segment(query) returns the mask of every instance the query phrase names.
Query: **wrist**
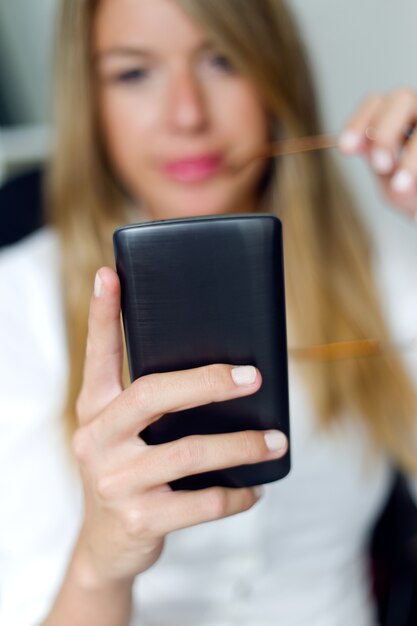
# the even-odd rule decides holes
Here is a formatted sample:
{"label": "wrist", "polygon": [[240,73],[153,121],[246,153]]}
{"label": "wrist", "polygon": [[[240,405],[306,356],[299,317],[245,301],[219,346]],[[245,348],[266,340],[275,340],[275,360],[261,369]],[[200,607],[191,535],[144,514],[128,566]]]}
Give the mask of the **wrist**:
{"label": "wrist", "polygon": [[131,595],[134,577],[128,578],[117,578],[111,570],[103,571],[105,568],[99,568],[91,555],[90,551],[80,538],[75,548],[68,572],[68,574],[74,585],[85,592],[98,593],[102,592],[107,594],[128,596]]}
{"label": "wrist", "polygon": [[109,577],[103,577],[98,574],[93,562],[86,551],[85,553],[78,542],[75,549],[64,580],[48,617],[42,626],[69,626],[75,624],[79,626],[128,626],[131,620],[132,612],[132,580],[113,580]]}

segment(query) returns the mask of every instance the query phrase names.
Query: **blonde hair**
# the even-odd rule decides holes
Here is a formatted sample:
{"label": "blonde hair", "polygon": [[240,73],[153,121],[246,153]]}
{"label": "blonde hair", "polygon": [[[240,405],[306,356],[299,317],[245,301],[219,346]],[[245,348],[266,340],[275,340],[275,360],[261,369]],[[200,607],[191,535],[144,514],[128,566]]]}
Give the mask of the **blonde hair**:
{"label": "blonde hair", "polygon": [[[70,364],[65,416],[70,434],[76,427],[75,407],[82,380],[89,300],[95,272],[102,264],[113,265],[112,231],[129,219],[125,212],[126,201],[109,166],[97,122],[92,55],[90,45],[92,24],[97,0],[63,0],[58,33],[55,85],[56,147],[49,174],[50,219],[62,243],[62,266]],[[382,315],[371,267],[371,246],[352,199],[331,158],[323,153],[293,156],[271,164],[265,176],[257,210],[275,212],[284,224],[289,344],[304,345],[369,337],[388,338],[388,331]],[[282,0],[174,0],[201,24],[238,70],[252,80],[267,105],[271,121],[271,133],[275,136],[298,136],[320,133],[320,123],[309,69],[295,24]],[[416,469],[417,465],[412,445],[416,399],[414,391],[398,356],[381,356],[372,358],[304,365],[303,373],[321,424],[329,425],[347,410],[362,417],[376,445],[389,453],[402,467]]]}

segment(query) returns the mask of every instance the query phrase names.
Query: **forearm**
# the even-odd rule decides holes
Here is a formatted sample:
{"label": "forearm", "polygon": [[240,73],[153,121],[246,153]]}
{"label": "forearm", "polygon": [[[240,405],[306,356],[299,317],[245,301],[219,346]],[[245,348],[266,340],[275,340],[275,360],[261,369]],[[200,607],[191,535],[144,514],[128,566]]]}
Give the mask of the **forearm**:
{"label": "forearm", "polygon": [[92,581],[79,556],[75,553],[61,588],[49,615],[40,626],[100,626],[129,626],[132,608],[132,583],[99,585]]}

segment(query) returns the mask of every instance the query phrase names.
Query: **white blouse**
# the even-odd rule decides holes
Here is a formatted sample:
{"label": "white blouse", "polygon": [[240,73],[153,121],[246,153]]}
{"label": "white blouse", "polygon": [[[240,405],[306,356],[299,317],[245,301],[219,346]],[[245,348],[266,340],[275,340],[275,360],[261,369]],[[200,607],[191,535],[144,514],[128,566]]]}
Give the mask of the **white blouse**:
{"label": "white blouse", "polygon": [[[294,365],[290,365],[292,471],[286,479],[266,486],[265,496],[251,510],[232,517],[171,533],[159,562],[135,580],[133,626],[352,626],[374,626],[376,622],[370,588],[366,544],[371,528],[386,499],[390,484],[389,460],[374,452],[362,424],[352,417],[329,430],[320,430]],[[61,414],[67,374],[67,358],[60,291],[58,239],[50,229],[42,229],[0,255],[0,626],[37,626],[47,615],[63,578],[82,518],[82,490],[76,467],[66,450]],[[408,338],[417,332],[417,230],[415,244],[406,248],[399,242],[384,250],[377,262],[380,287],[395,337]],[[411,353],[408,365],[417,382],[417,359]]]}

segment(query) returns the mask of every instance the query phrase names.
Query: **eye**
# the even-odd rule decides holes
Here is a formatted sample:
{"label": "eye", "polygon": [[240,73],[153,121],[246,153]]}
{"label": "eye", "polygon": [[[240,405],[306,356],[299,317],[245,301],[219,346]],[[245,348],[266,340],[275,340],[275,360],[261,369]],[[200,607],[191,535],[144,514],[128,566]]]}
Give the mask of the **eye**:
{"label": "eye", "polygon": [[210,62],[215,68],[227,73],[234,73],[235,69],[229,60],[224,54],[216,53],[211,56]]}
{"label": "eye", "polygon": [[134,83],[141,82],[147,78],[149,74],[148,70],[143,68],[136,68],[118,74],[114,79],[116,82],[129,84]]}

